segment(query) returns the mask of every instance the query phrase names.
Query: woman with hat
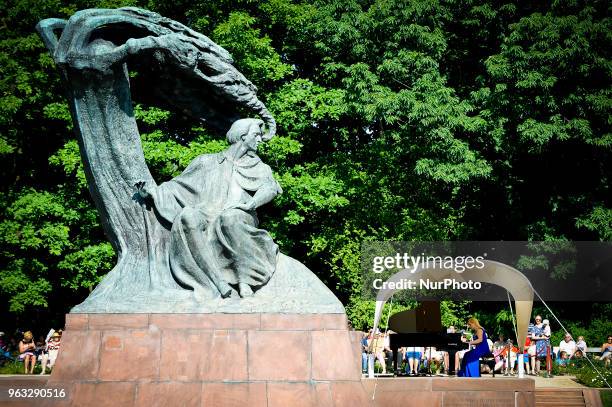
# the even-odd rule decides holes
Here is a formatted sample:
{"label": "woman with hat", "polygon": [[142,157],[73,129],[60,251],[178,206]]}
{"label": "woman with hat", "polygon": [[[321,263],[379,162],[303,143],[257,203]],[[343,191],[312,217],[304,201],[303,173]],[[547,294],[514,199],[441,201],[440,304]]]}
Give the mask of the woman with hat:
{"label": "woman with hat", "polygon": [[[33,335],[31,331],[26,331],[23,336],[23,339],[19,343],[19,350],[20,354],[19,359],[24,361],[25,374],[32,374],[36,363],[36,358],[35,351],[36,347],[33,339]],[[28,366],[31,367],[30,368],[28,373]]]}
{"label": "woman with hat", "polygon": [[46,371],[47,361],[49,368],[53,368],[57,358],[59,351],[61,340],[61,331],[53,331],[47,341],[46,352],[43,356],[41,364],[42,366],[42,370],[40,374],[44,375]]}

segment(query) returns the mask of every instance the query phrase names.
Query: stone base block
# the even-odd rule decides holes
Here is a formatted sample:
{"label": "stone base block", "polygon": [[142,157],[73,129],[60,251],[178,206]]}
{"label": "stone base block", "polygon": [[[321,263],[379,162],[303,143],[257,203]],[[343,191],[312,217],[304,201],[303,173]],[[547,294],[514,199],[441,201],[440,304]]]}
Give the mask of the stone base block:
{"label": "stone base block", "polygon": [[[530,407],[535,405],[533,379],[447,378],[361,379],[360,334],[347,329],[346,315],[340,314],[69,314],[57,364],[51,376],[38,383],[39,387],[64,389],[68,397],[62,400],[37,400],[37,405],[68,406],[170,406],[217,407],[388,407],[401,406],[438,407],[461,406]],[[27,401],[12,403],[8,405],[29,405]]]}
{"label": "stone base block", "polygon": [[48,386],[65,387],[69,397],[63,401],[56,400],[53,405],[84,405],[143,406],[279,406],[353,406],[356,393],[365,400],[365,390],[361,383],[361,365],[360,334],[349,331],[345,314],[69,314],[56,367],[48,381]]}

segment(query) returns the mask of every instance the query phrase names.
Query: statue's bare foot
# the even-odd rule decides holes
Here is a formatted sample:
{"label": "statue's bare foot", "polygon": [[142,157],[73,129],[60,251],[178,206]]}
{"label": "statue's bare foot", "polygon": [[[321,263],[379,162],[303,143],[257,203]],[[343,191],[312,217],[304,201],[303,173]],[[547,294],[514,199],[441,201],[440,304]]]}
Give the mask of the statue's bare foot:
{"label": "statue's bare foot", "polygon": [[238,286],[240,294],[240,295],[242,298],[249,297],[253,296],[253,292],[251,288],[248,284],[243,283],[239,283]]}

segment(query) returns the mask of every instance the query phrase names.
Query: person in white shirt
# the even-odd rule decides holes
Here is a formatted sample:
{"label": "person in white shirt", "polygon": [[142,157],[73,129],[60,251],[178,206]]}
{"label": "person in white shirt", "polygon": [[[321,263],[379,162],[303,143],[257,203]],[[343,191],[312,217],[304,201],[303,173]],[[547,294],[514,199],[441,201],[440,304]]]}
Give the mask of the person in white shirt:
{"label": "person in white shirt", "polygon": [[559,347],[559,354],[561,354],[561,352],[565,352],[568,356],[570,358],[572,358],[577,349],[577,347],[576,343],[572,338],[570,334],[566,332],[564,339],[560,342]]}
{"label": "person in white shirt", "polygon": [[489,338],[487,338],[487,342],[489,349],[489,350],[492,354],[493,350],[494,344],[492,340]]}
{"label": "person in white shirt", "polygon": [[41,364],[42,370],[40,374],[43,375],[46,373],[46,367],[53,368],[55,364],[59,351],[61,343],[61,331],[57,331],[51,330],[48,336],[46,348],[46,352],[43,356]]}

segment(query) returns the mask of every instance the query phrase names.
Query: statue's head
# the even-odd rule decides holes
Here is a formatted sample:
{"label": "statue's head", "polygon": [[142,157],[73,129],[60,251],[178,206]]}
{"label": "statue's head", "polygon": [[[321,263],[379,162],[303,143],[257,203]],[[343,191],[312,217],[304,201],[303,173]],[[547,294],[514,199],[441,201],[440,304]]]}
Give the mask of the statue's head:
{"label": "statue's head", "polygon": [[263,141],[264,131],[264,123],[262,120],[250,118],[240,119],[234,122],[226,135],[227,140],[231,145],[241,141],[245,144],[248,149],[252,151],[256,151],[259,144]]}

